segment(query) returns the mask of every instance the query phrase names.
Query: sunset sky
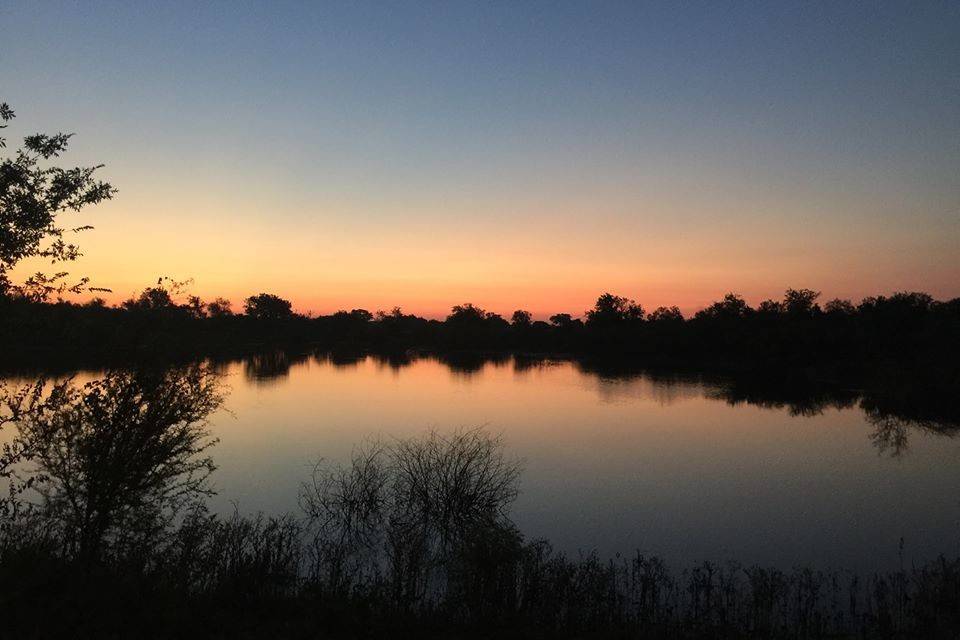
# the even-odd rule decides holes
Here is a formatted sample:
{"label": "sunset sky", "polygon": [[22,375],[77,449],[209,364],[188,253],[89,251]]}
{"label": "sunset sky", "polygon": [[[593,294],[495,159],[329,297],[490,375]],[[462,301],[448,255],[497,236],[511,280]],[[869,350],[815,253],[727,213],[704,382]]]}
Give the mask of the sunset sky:
{"label": "sunset sky", "polygon": [[826,299],[922,289],[940,298],[960,297],[960,3],[588,2],[100,3],[8,2],[0,3],[0,97],[18,112],[6,134],[12,148],[28,132],[77,132],[64,164],[105,163],[102,175],[120,189],[116,199],[69,218],[97,228],[80,237],[85,256],[70,268],[123,299],[162,276],[194,280],[193,293],[241,299],[264,290],[289,298],[298,311],[318,313],[361,307],[443,316],[453,304],[469,301],[506,315],[520,306],[541,317],[557,312],[581,313],[605,290],[638,299],[649,309],[667,303],[692,312],[733,289],[754,304],[791,286],[822,290]]}

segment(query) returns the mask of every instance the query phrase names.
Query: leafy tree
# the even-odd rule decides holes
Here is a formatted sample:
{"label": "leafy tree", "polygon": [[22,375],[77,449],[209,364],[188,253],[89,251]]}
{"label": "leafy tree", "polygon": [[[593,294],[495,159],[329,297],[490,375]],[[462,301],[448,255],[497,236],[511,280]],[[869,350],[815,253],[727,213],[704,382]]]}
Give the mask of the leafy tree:
{"label": "leafy tree", "polygon": [[[78,211],[84,207],[112,198],[116,191],[110,184],[96,179],[94,173],[103,166],[63,168],[54,166],[47,166],[47,162],[65,152],[72,134],[57,133],[52,135],[38,134],[26,136],[22,145],[13,156],[5,158],[0,163],[0,294],[13,291],[34,299],[44,299],[53,293],[78,292],[87,286],[88,278],[70,286],[64,282],[67,272],[59,272],[51,276],[36,274],[26,283],[22,292],[10,282],[9,273],[19,262],[27,258],[40,257],[55,263],[74,260],[81,255],[79,247],[65,239],[66,234],[93,228],[88,226],[63,227],[58,220],[67,210]],[[14,112],[5,102],[0,107],[0,127],[4,128],[15,116]],[[0,148],[6,148],[6,140],[0,137]]]}
{"label": "leafy tree", "polygon": [[724,296],[723,300],[716,302],[695,314],[695,319],[737,319],[749,316],[754,311],[739,294],[729,293]]}
{"label": "leafy tree", "polygon": [[586,312],[587,324],[593,326],[616,324],[628,321],[641,321],[645,313],[641,305],[630,299],[604,292],[598,299],[594,308]]}
{"label": "leafy tree", "polygon": [[660,306],[648,316],[648,321],[659,323],[681,323],[684,321],[684,317],[678,307],[674,306],[668,307]]}
{"label": "leafy tree", "polygon": [[775,316],[784,312],[784,305],[780,302],[768,299],[763,301],[757,306],[757,313],[769,316]]}
{"label": "leafy tree", "polygon": [[514,327],[529,327],[532,323],[532,316],[530,312],[523,310],[517,310],[512,314],[511,323]]}
{"label": "leafy tree", "polygon": [[362,326],[372,321],[376,317],[372,313],[365,309],[354,309],[350,311],[340,310],[334,313],[331,317],[339,324],[343,325]]}
{"label": "leafy tree", "polygon": [[490,314],[481,308],[476,306],[471,303],[467,303],[460,305],[455,305],[452,309],[451,314],[446,318],[447,322],[467,324],[472,323],[479,323],[486,319]]}
{"label": "leafy tree", "polygon": [[257,319],[266,320],[279,320],[292,317],[292,306],[291,302],[275,295],[266,293],[261,293],[257,295],[249,297],[245,300],[244,309],[247,316]]}
{"label": "leafy tree", "polygon": [[[128,310],[153,311],[171,310],[180,308],[174,299],[183,293],[186,288],[191,284],[193,280],[177,281],[165,276],[159,278],[155,286],[146,288],[135,298],[129,299],[123,302],[122,306]],[[191,302],[188,300],[187,308],[191,309]],[[194,308],[199,301],[196,297],[196,303],[192,303]]]}
{"label": "leafy tree", "polygon": [[350,313],[351,318],[359,322],[365,323],[373,321],[374,316],[371,312],[365,309],[353,309]]}
{"label": "leafy tree", "polygon": [[864,299],[859,306],[861,312],[880,313],[893,315],[908,314],[923,314],[929,311],[934,303],[933,298],[928,294],[920,292],[898,292],[888,297],[884,296],[870,297]]}
{"label": "leafy tree", "polygon": [[393,321],[397,321],[402,320],[405,316],[400,306],[394,306],[390,312],[386,312],[382,310],[378,310],[375,315],[375,317],[378,322]]}
{"label": "leafy tree", "polygon": [[552,316],[548,319],[553,326],[560,328],[571,326],[575,322],[571,315],[566,313],[559,313]]}
{"label": "leafy tree", "polygon": [[808,289],[802,289],[796,290],[791,288],[786,291],[784,297],[783,307],[786,313],[795,316],[807,316],[820,312],[820,307],[816,303],[816,299],[820,296],[820,292],[815,291]]}
{"label": "leafy tree", "polygon": [[193,295],[188,296],[186,304],[184,306],[192,317],[198,319],[206,317],[206,304],[199,296]]}
{"label": "leafy tree", "polygon": [[231,302],[225,298],[219,297],[206,304],[206,312],[208,316],[213,318],[226,317],[233,315]]}
{"label": "leafy tree", "polygon": [[856,312],[856,308],[850,300],[840,299],[834,299],[827,302],[824,307],[824,311],[829,315],[838,316],[853,316]]}

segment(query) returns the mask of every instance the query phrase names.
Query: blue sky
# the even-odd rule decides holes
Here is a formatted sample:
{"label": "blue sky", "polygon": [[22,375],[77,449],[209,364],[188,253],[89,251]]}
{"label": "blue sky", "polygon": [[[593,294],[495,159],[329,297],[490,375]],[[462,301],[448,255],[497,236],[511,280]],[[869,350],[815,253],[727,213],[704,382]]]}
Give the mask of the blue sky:
{"label": "blue sky", "polygon": [[[503,311],[526,300],[543,312],[584,304],[608,287],[637,298],[695,308],[734,288],[755,299],[801,285],[852,298],[902,288],[926,289],[942,297],[960,294],[960,3],[500,3],[77,3],[11,3],[0,6],[0,96],[18,111],[17,130],[77,131],[72,162],[106,162],[105,174],[121,189],[117,200],[88,215],[97,230],[86,239],[85,271],[124,292],[155,280],[157,270],[195,279],[201,293],[243,295],[249,287],[274,287],[305,309],[402,304],[433,314],[466,297]],[[136,251],[117,249],[120,240],[147,236]]]}

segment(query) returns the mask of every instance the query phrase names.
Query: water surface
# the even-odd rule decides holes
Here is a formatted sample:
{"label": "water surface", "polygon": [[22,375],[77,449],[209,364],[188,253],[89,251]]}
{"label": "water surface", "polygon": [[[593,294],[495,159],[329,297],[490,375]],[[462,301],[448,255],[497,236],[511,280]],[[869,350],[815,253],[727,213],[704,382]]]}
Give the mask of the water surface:
{"label": "water surface", "polygon": [[702,559],[783,566],[799,565],[868,571],[899,566],[898,541],[904,538],[904,561],[920,563],[941,554],[960,555],[960,445],[955,426],[876,411],[855,392],[835,391],[825,395],[787,392],[788,400],[769,390],[744,389],[734,381],[660,375],[599,373],[575,362],[508,360],[447,364],[431,357],[393,362],[373,357],[341,359],[276,354],[220,364],[230,393],[225,408],[212,418],[211,431],[220,440],[212,452],[216,464],[214,510],[277,513],[297,510],[297,492],[319,457],[334,463],[348,460],[352,449],[368,439],[403,437],[478,425],[503,435],[509,455],[523,460],[520,494],[512,516],[527,537],[543,537],[571,555],[595,550],[604,555],[640,552],[657,555],[680,567]]}
{"label": "water surface", "polygon": [[479,362],[464,370],[430,358],[394,365],[372,357],[343,362],[311,357],[292,362],[234,362],[224,368],[231,391],[226,411],[215,416],[218,508],[272,511],[295,510],[297,489],[318,457],[343,462],[363,439],[401,437],[480,425],[504,435],[508,453],[524,460],[521,493],[512,513],[525,535],[546,538],[568,553],[596,550],[604,554],[641,550],[680,564],[706,559],[791,566],[798,564],[866,570],[897,565],[899,538],[904,537],[906,561],[960,553],[960,439],[890,417],[908,441],[902,448],[882,448],[884,420],[870,420],[853,395],[811,405],[752,398],[755,403],[739,402],[727,383],[643,375],[620,376],[592,373],[572,362]]}

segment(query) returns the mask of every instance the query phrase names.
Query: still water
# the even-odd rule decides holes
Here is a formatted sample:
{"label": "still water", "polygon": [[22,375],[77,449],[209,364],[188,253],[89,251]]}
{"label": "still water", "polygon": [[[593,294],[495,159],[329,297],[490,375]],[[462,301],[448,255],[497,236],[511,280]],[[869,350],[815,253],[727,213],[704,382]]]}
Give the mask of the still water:
{"label": "still water", "polygon": [[442,432],[478,425],[503,436],[508,454],[523,461],[520,493],[511,514],[525,536],[546,538],[566,553],[652,553],[679,567],[703,560],[872,571],[899,566],[898,542],[903,538],[905,564],[960,554],[960,446],[956,424],[906,418],[875,411],[853,391],[791,398],[745,389],[730,381],[597,372],[572,362],[506,360],[453,365],[429,357],[394,363],[372,357],[336,361],[324,356],[291,357],[278,355],[220,364],[229,393],[225,408],[211,418],[210,430],[220,440],[211,453],[216,461],[214,511],[298,512],[297,492],[319,457],[334,463],[348,461],[353,448],[369,439],[416,436],[433,429]]}
{"label": "still water", "polygon": [[[215,416],[217,509],[274,512],[297,509],[296,492],[319,456],[334,462],[347,461],[353,448],[368,438],[393,438],[481,425],[503,435],[509,454],[524,461],[520,492],[512,515],[527,537],[543,537],[570,554],[595,550],[605,555],[642,551],[681,565],[704,559],[789,566],[797,564],[867,570],[897,566],[899,538],[905,538],[905,562],[960,552],[960,441],[950,433],[886,417],[872,422],[853,396],[812,406],[759,399],[738,403],[726,383],[593,373],[571,362],[486,362],[456,368],[429,357],[394,365],[371,357],[338,363],[327,358],[308,357],[291,362],[236,362],[224,366],[230,393],[226,410]],[[879,446],[891,419],[907,441],[898,448]]]}

